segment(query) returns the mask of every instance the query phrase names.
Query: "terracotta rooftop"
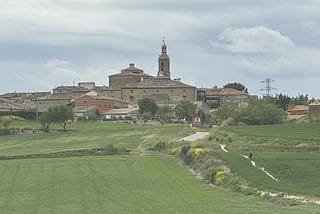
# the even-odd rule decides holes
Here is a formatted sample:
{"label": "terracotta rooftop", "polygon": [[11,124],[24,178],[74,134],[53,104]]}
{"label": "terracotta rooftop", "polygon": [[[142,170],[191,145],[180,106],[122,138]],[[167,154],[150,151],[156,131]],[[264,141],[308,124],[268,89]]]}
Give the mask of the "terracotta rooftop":
{"label": "terracotta rooftop", "polygon": [[14,102],[14,101],[3,98],[0,98],[0,109],[3,110],[20,110],[31,109],[35,107],[35,106],[31,104],[33,103],[26,103]]}
{"label": "terracotta rooftop", "polygon": [[245,93],[232,88],[221,88],[213,87],[213,88],[206,91],[207,93],[207,95],[215,95],[219,96],[224,95],[248,95]]}
{"label": "terracotta rooftop", "polygon": [[289,113],[291,111],[308,111],[309,107],[305,105],[289,105],[288,109]]}
{"label": "terracotta rooftop", "polygon": [[119,109],[112,109],[103,113],[103,114],[110,115],[126,115],[130,114],[137,113],[137,110],[138,112],[139,108],[121,108]]}
{"label": "terracotta rooftop", "polygon": [[151,79],[147,79],[143,81],[138,82],[134,85],[126,86],[122,88],[175,88],[173,87],[182,88],[191,88],[189,87],[196,88],[193,86],[191,86],[184,83],[176,80],[172,80],[168,78],[164,77],[155,77]]}
{"label": "terracotta rooftop", "polygon": [[34,99],[35,101],[48,100],[71,100],[77,98],[75,97],[79,97],[79,95],[70,94],[68,93],[55,93],[57,94],[52,94],[44,96]]}
{"label": "terracotta rooftop", "polygon": [[83,95],[76,97],[74,100],[78,99],[82,97],[88,96],[93,98],[97,100],[111,100],[119,102],[126,103],[125,101],[112,97],[105,96],[98,93],[94,91],[90,91],[92,92],[89,92]]}

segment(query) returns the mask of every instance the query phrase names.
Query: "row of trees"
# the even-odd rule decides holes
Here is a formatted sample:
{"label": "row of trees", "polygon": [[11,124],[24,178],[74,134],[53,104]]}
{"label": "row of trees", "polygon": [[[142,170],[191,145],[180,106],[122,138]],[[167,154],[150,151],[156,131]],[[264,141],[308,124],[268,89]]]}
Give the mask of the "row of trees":
{"label": "row of trees", "polygon": [[274,97],[272,97],[268,98],[269,102],[275,103],[275,104],[279,105],[282,109],[287,110],[288,110],[289,105],[307,105],[311,103],[316,100],[314,98],[310,99],[309,99],[308,95],[304,95],[300,94],[299,95],[295,97],[291,97],[287,95],[284,95],[280,93],[281,94],[278,94]]}
{"label": "row of trees", "polygon": [[176,119],[181,120],[190,120],[192,116],[196,116],[196,104],[186,100],[182,100],[174,107],[176,108],[172,108],[168,105],[158,106],[153,99],[149,98],[144,98],[138,101],[139,109],[139,113],[142,117],[144,120],[148,120],[154,117],[158,118],[161,122],[167,123]]}

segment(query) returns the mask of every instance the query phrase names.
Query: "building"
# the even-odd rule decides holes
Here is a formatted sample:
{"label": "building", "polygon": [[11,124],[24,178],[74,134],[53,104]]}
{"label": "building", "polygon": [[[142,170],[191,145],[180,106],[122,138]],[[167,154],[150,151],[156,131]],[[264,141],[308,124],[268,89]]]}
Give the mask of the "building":
{"label": "building", "polygon": [[320,120],[320,103],[319,101],[317,102],[311,103],[309,106],[309,118],[313,120]]}
{"label": "building", "polygon": [[123,87],[121,90],[123,100],[130,103],[137,103],[141,99],[148,97],[153,99],[156,103],[161,104],[167,104],[176,103],[183,99],[191,101],[195,101],[195,94],[196,88],[176,80],[172,80],[166,77],[153,77],[152,79],[140,82],[134,85],[130,86]]}
{"label": "building", "polygon": [[68,93],[54,93],[56,94],[52,94],[44,96],[34,99],[34,101],[36,104],[36,108],[38,112],[42,112],[46,111],[51,107],[63,105],[70,105],[72,100],[79,96],[78,94]]}
{"label": "building", "polygon": [[142,69],[136,67],[133,63],[129,64],[129,67],[122,70],[120,73],[109,76],[109,87],[101,90],[104,95],[117,98],[129,103],[135,104],[141,99],[148,97],[153,99],[159,104],[163,103],[168,104],[177,102],[183,99],[191,101],[195,101],[196,92],[196,88],[182,82],[178,80],[171,80],[170,63],[170,59],[167,53],[167,46],[164,40],[161,49],[161,53],[158,58],[158,69],[157,76],[153,76],[145,73]]}
{"label": "building", "polygon": [[89,89],[86,87],[80,86],[82,85],[80,82],[78,86],[61,86],[57,87],[52,90],[52,94],[73,94],[74,96],[78,96],[82,95],[91,91],[91,89]]}
{"label": "building", "polygon": [[72,99],[73,106],[78,108],[80,107],[85,108],[94,107],[99,113],[103,114],[103,113],[115,108],[124,108],[128,106],[128,103],[127,103],[123,101],[112,97],[108,97],[101,95],[100,95],[96,92],[92,91],[88,93],[78,97],[73,100]]}
{"label": "building", "polygon": [[25,102],[19,103],[21,102],[16,102],[12,100],[4,98],[0,98],[0,111],[18,111],[27,110],[31,110],[35,109],[35,106],[29,103],[23,103]]}
{"label": "building", "polygon": [[246,93],[230,88],[218,88],[216,85],[214,88],[208,89],[205,88],[197,89],[197,99],[198,101],[202,101],[208,105],[211,109],[217,108],[222,105],[230,105],[238,108],[247,106],[249,103],[250,95]]}

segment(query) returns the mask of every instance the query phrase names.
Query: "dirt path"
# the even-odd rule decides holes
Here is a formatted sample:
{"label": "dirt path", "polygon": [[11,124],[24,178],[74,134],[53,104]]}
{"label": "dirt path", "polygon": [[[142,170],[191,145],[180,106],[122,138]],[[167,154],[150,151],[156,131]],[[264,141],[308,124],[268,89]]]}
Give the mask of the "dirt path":
{"label": "dirt path", "polygon": [[199,139],[201,139],[205,137],[209,134],[211,133],[208,132],[197,132],[194,134],[180,139],[179,141],[188,141],[193,142]]}
{"label": "dirt path", "polygon": [[[284,194],[286,193],[273,193],[265,191],[257,191],[257,193],[258,193],[263,197],[267,195],[271,197],[275,197],[278,198],[280,197],[286,199],[298,201],[304,203],[314,203],[320,205],[320,200],[317,198],[308,198],[303,196]],[[268,176],[274,180],[274,181],[279,182],[279,180],[272,175],[267,171],[266,171],[264,167],[257,167],[255,162],[245,155],[240,155],[243,157],[249,160],[254,167],[262,171]],[[225,152],[228,152],[227,148],[226,150],[226,145],[222,144],[220,144],[220,148]]]}
{"label": "dirt path", "polygon": [[266,171],[264,167],[257,167],[255,162],[252,160],[250,160],[250,158],[249,157],[245,155],[240,155],[243,157],[251,161],[251,163],[252,165],[258,169],[259,169],[264,172],[264,173],[275,181],[278,182],[278,179],[273,176],[267,171]]}
{"label": "dirt path", "polygon": [[228,151],[225,147],[226,147],[226,145],[220,144],[220,148],[225,152],[229,152]]}

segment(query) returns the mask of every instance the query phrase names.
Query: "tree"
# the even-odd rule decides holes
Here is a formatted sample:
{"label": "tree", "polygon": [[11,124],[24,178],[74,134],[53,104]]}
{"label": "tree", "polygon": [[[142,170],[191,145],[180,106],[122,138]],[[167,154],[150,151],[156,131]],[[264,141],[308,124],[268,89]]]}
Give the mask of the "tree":
{"label": "tree", "polygon": [[189,119],[196,114],[196,104],[193,103],[187,100],[181,100],[176,106],[174,110],[177,117],[181,119]]}
{"label": "tree", "polygon": [[230,88],[246,93],[248,93],[248,90],[243,84],[236,82],[232,83],[229,83],[223,86],[223,88]]}
{"label": "tree", "polygon": [[25,119],[18,116],[8,115],[4,115],[6,116],[1,116],[0,118],[0,122],[4,128],[5,129],[7,129],[11,123],[13,123],[15,121],[24,121]]}
{"label": "tree", "polygon": [[233,117],[235,114],[235,110],[232,106],[228,105],[222,105],[212,113],[213,115],[213,119],[215,123],[216,124],[220,125],[222,122],[228,119]]}
{"label": "tree", "polygon": [[72,110],[72,107],[68,106],[60,105],[62,106],[58,106],[50,107],[47,112],[43,113],[40,118],[40,121],[42,125],[44,131],[49,131],[49,127],[52,123],[57,124],[59,124],[63,126],[63,130],[66,131],[66,126],[68,121],[74,119],[74,114]]}
{"label": "tree", "polygon": [[162,105],[164,106],[160,106],[157,111],[157,115],[159,119],[162,123],[166,123],[170,122],[170,120],[174,119],[175,115],[174,117],[174,109],[167,105]]}
{"label": "tree", "polygon": [[297,97],[291,98],[290,104],[295,105],[308,105],[308,99],[309,101],[308,96],[309,95],[305,95],[305,96],[301,94],[300,93]]}
{"label": "tree", "polygon": [[275,103],[281,107],[282,109],[286,111],[287,109],[288,111],[289,102],[290,104],[291,98],[289,96],[285,95],[282,95],[280,92],[280,94],[275,96]]}
{"label": "tree", "polygon": [[285,111],[274,104],[264,102],[263,100],[257,100],[255,101],[251,100],[249,104],[246,108],[240,109],[240,110],[235,116],[234,120],[238,123],[242,123],[250,125],[276,124],[281,123],[282,123],[286,115]]}
{"label": "tree", "polygon": [[145,98],[138,100],[139,112],[141,114],[142,114],[146,112],[150,112],[153,117],[155,115],[158,108],[158,107],[154,100],[150,98]]}

